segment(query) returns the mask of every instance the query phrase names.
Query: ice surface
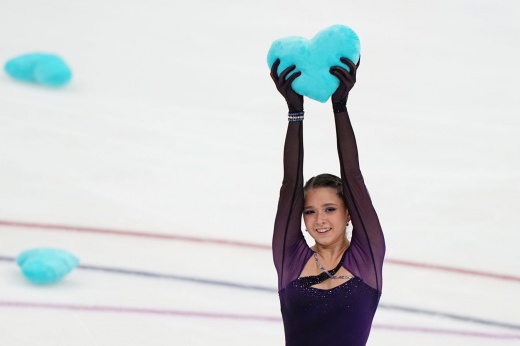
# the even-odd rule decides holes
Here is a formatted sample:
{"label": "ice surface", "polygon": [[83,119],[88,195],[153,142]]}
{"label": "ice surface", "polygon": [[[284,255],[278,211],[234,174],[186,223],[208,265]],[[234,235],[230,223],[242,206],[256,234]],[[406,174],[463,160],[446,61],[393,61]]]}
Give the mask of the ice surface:
{"label": "ice surface", "polygon": [[[387,2],[332,1],[318,9],[315,1],[147,1],[75,2],[56,0],[51,7],[47,3],[7,0],[0,11],[0,61],[31,50],[59,51],[74,66],[75,78],[64,90],[41,89],[0,77],[0,217],[5,222],[0,225],[0,341],[6,345],[283,345],[283,327],[279,319],[278,297],[275,292],[221,285],[227,283],[274,288],[277,280],[268,249],[142,236],[148,234],[231,240],[269,246],[282,170],[282,148],[286,125],[286,104],[274,88],[264,61],[272,40],[295,34],[307,37],[336,22],[355,27],[364,48],[358,81],[349,98],[349,109],[358,142],[363,173],[386,234],[388,251],[383,296],[368,345],[494,345],[519,343],[497,335],[520,335],[519,281],[398,265],[392,259],[518,276],[520,215],[519,104],[517,90],[520,33],[516,0],[397,1]],[[11,258],[31,247],[57,247],[67,249],[82,259],[82,265],[125,270],[135,274],[79,268],[53,287],[34,287],[25,281]],[[305,177],[325,172],[338,173],[331,105],[305,100]],[[66,231],[53,224],[141,233],[141,237],[103,232]],[[513,328],[449,318],[447,314],[517,326]],[[445,313],[437,316],[403,311],[390,306]],[[252,319],[223,318],[224,313],[256,317]],[[181,278],[203,278],[212,283],[189,282]],[[36,222],[50,227],[18,227]],[[450,334],[444,330],[466,331],[468,335]],[[165,274],[162,279],[143,273]]]}

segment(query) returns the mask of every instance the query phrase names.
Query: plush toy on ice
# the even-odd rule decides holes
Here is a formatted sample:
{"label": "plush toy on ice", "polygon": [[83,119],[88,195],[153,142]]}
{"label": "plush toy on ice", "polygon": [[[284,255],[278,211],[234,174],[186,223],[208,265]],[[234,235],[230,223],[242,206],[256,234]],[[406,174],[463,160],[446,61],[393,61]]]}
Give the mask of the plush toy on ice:
{"label": "plush toy on ice", "polygon": [[273,42],[268,52],[267,61],[270,69],[276,60],[280,58],[280,64],[277,72],[280,73],[291,65],[296,65],[296,69],[292,73],[300,71],[303,73],[292,83],[293,89],[300,94],[321,102],[326,102],[339,85],[339,80],[328,72],[332,66],[341,66],[349,70],[348,66],[339,61],[341,57],[347,58],[357,64],[360,57],[360,42],[356,33],[349,27],[342,25],[334,25],[318,32],[311,40],[297,36],[291,36],[279,39]]}
{"label": "plush toy on ice", "polygon": [[11,59],[6,63],[4,68],[7,74],[17,80],[52,87],[62,87],[70,81],[72,74],[71,70],[64,60],[57,55],[44,53],[29,53]]}
{"label": "plush toy on ice", "polygon": [[28,250],[20,254],[16,259],[17,264],[20,266],[23,274],[30,282],[37,284],[51,284],[61,280],[79,264],[79,259],[71,253],[61,249],[45,248],[40,248],[36,249]]}

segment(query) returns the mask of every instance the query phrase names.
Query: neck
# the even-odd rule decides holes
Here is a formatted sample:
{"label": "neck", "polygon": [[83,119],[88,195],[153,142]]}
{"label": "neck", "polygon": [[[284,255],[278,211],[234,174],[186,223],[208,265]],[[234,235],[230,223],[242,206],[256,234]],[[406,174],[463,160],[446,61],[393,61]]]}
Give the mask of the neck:
{"label": "neck", "polygon": [[346,238],[338,244],[325,245],[321,245],[317,243],[311,249],[316,252],[319,256],[327,260],[333,260],[337,258],[342,256],[344,251],[349,247],[350,243]]}

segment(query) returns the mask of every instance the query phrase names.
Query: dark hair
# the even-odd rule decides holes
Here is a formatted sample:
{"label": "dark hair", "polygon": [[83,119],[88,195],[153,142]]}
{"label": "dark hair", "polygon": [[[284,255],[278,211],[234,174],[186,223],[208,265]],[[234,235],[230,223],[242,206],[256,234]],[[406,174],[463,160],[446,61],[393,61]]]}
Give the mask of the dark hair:
{"label": "dark hair", "polygon": [[335,189],[338,196],[343,202],[346,207],[346,201],[343,193],[343,189],[342,182],[340,178],[332,174],[324,173],[311,178],[305,183],[304,188],[304,194],[311,189],[316,188],[328,187]]}

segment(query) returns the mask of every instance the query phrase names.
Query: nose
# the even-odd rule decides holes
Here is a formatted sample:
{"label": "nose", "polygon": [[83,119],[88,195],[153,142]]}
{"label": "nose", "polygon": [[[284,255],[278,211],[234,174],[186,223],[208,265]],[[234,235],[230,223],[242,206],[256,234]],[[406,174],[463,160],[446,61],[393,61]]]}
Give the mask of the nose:
{"label": "nose", "polygon": [[318,212],[317,219],[317,223],[320,224],[325,224],[325,217],[324,213],[320,212]]}

